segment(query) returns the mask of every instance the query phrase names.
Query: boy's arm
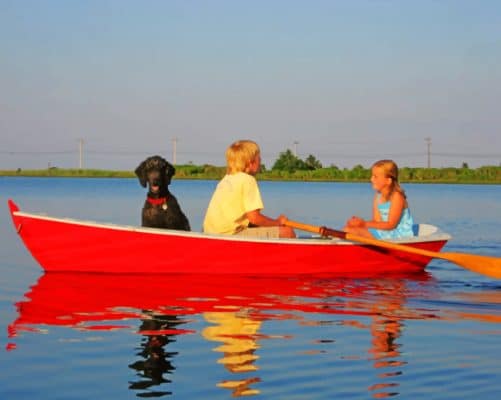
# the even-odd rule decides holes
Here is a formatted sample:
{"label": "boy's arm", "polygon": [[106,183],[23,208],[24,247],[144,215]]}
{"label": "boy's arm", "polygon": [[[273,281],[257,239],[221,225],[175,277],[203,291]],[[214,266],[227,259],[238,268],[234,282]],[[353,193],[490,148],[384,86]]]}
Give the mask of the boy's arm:
{"label": "boy's arm", "polygon": [[251,224],[258,226],[278,226],[283,225],[283,221],[280,221],[280,217],[277,219],[273,219],[269,217],[262,214],[261,213],[259,209],[258,209],[246,213],[247,218]]}

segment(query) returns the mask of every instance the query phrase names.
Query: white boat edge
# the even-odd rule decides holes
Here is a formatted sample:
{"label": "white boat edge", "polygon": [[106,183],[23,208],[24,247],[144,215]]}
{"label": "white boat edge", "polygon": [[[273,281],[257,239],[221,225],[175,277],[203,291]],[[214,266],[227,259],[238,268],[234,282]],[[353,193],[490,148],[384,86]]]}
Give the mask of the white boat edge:
{"label": "white boat edge", "polygon": [[[362,245],[336,238],[323,238],[319,236],[303,236],[293,239],[273,239],[253,238],[230,235],[220,235],[191,231],[185,231],[143,227],[128,225],[122,225],[111,223],[62,217],[63,218],[54,217],[43,214],[20,211],[13,211],[14,215],[21,217],[32,218],[61,223],[73,224],[91,227],[149,234],[171,236],[181,236],[212,240],[238,241],[255,242],[263,242],[289,244],[348,245]],[[439,228],[430,224],[418,224],[418,236],[399,239],[387,240],[391,243],[406,244],[439,241],[443,240],[447,241],[451,239],[451,235],[444,232]]]}

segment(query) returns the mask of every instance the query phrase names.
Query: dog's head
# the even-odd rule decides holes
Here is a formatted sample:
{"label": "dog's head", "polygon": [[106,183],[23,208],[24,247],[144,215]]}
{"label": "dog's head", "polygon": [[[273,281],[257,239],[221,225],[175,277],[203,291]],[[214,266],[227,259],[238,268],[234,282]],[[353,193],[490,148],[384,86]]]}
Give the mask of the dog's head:
{"label": "dog's head", "polygon": [[135,172],[142,186],[145,187],[149,186],[150,191],[154,193],[160,192],[170,184],[172,176],[175,174],[175,168],[170,163],[160,156],[156,155],[148,158],[141,163],[136,169]]}

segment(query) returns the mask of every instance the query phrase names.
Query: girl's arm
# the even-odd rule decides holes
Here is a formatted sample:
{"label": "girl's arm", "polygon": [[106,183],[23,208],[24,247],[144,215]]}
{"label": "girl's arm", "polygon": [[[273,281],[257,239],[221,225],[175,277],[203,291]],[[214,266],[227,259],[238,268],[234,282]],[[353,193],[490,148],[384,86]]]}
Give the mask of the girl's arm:
{"label": "girl's arm", "polygon": [[[391,197],[390,204],[390,208],[388,217],[388,221],[375,220],[371,221],[366,221],[365,226],[367,228],[372,228],[384,230],[390,230],[396,228],[400,220],[401,216],[406,204],[406,200],[402,194],[398,192],[394,192]],[[379,215],[379,212],[376,213]]]}
{"label": "girl's arm", "polygon": [[378,204],[379,196],[376,192],[373,199],[373,221],[381,221],[381,217],[379,211]]}

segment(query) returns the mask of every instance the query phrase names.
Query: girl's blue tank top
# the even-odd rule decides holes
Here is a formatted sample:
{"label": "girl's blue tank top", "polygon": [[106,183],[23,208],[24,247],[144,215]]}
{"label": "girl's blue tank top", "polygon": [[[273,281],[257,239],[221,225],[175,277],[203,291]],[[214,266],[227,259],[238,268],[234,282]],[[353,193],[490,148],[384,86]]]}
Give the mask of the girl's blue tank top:
{"label": "girl's blue tank top", "polygon": [[[400,220],[398,224],[395,228],[391,230],[369,229],[375,238],[380,239],[396,239],[401,238],[410,237],[414,236],[413,226],[414,222],[411,214],[409,208],[405,208],[402,213]],[[391,203],[390,201],[378,204],[378,208],[382,221],[388,221],[389,212]]]}

